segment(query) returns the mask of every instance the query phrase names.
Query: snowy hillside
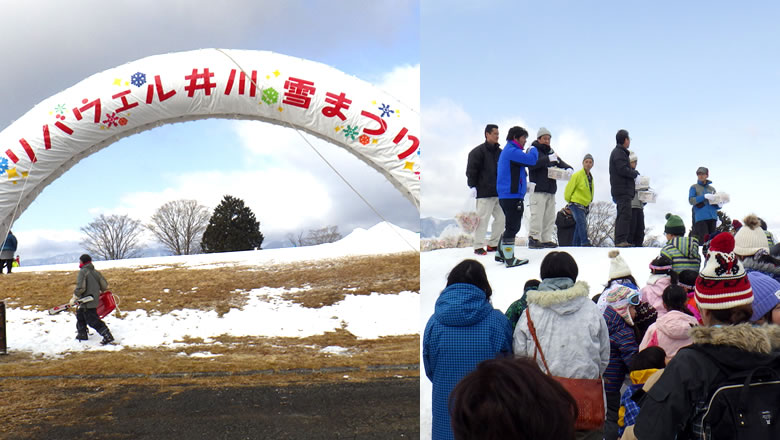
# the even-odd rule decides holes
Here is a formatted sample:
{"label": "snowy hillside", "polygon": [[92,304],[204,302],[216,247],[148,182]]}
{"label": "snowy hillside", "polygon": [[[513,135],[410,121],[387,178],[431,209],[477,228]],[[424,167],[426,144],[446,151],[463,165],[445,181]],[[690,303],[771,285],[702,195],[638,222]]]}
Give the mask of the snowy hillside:
{"label": "snowy hillside", "polygon": [[[74,337],[75,317],[67,312],[52,316],[46,312],[31,310],[30,306],[7,309],[8,351],[21,351],[49,357],[59,357],[69,352],[99,350],[121,350],[125,347],[177,347],[184,336],[206,340],[222,335],[254,336],[305,337],[344,328],[359,338],[374,339],[382,336],[414,334],[419,333],[419,324],[414,313],[408,312],[419,308],[419,293],[406,291],[396,295],[382,295],[380,291],[367,295],[346,295],[345,299],[332,305],[319,308],[307,308],[284,298],[283,294],[307,288],[269,288],[265,287],[244,292],[247,300],[243,307],[232,309],[221,317],[214,311],[183,309],[164,314],[136,310],[124,312],[121,319],[112,314],[104,319],[117,339],[114,345],[100,346],[98,337],[79,344]],[[145,271],[177,265],[183,265],[192,269],[228,268],[238,266],[264,266],[365,255],[375,255],[418,251],[420,235],[387,223],[381,223],[367,230],[357,229],[338,242],[308,247],[186,256],[144,258],[94,263],[98,271],[113,268],[138,268]],[[18,272],[78,271],[77,262],[69,264],[18,268]]]}
{"label": "snowy hillside", "polygon": [[[516,300],[522,296],[523,286],[528,279],[539,279],[540,264],[546,254],[553,250],[569,252],[578,264],[579,272],[578,279],[589,283],[591,296],[601,293],[607,280],[610,264],[608,254],[609,248],[565,248],[532,250],[519,246],[516,250],[519,258],[527,258],[531,261],[526,265],[508,269],[502,264],[495,262],[492,252],[485,256],[475,256],[471,248],[447,249],[421,253],[420,334],[423,331],[428,320],[433,313],[436,299],[445,286],[448,272],[462,260],[473,258],[481,262],[485,267],[493,293],[492,298],[493,307],[504,312]],[[644,285],[650,274],[647,264],[659,254],[660,248],[627,248],[619,250],[621,255],[629,266],[640,287]],[[421,422],[421,439],[431,439],[431,402],[432,384],[425,375],[421,374],[421,394],[420,398]]]}

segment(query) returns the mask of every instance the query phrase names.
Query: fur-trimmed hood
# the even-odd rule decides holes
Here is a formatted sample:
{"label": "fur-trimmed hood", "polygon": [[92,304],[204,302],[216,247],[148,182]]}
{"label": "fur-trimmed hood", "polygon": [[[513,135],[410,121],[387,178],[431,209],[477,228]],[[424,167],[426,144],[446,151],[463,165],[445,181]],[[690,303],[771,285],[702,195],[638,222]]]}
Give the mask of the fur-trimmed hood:
{"label": "fur-trimmed hood", "polygon": [[769,262],[765,262],[759,261],[753,258],[746,258],[743,260],[743,264],[746,271],[750,271],[751,270],[761,272],[776,279],[780,278],[780,266],[776,266]]}
{"label": "fur-trimmed hood", "polygon": [[774,325],[768,325],[756,326],[746,323],[745,324],[721,326],[722,327],[692,327],[689,333],[695,344],[709,344],[719,346],[729,346],[753,353],[769,354],[774,351],[780,351],[780,326]]}
{"label": "fur-trimmed hood", "polygon": [[589,301],[589,285],[583,281],[577,281],[572,287],[560,290],[545,290],[529,291],[527,294],[527,301],[529,305],[532,304],[551,309],[560,314],[568,314],[576,312],[581,306],[582,300],[579,298],[583,298]]}

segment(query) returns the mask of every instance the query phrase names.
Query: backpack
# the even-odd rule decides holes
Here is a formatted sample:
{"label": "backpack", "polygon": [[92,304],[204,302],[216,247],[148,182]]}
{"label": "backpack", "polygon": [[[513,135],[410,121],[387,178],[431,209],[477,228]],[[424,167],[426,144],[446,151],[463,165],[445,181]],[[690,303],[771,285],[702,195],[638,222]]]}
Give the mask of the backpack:
{"label": "backpack", "polygon": [[[729,374],[727,378],[714,387],[710,395],[700,423],[701,433],[697,438],[704,440],[769,440],[780,439],[780,358],[776,358],[772,364]],[[708,354],[721,370],[725,372],[719,363]]]}

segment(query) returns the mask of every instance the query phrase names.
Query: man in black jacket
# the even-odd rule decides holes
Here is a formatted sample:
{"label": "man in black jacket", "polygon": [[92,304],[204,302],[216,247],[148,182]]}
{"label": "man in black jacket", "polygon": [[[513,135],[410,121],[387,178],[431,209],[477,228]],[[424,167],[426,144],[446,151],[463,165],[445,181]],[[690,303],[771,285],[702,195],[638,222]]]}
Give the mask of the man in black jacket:
{"label": "man in black jacket", "polygon": [[[502,151],[498,142],[499,135],[498,126],[494,124],[488,124],[485,129],[485,142],[475,148],[469,153],[466,173],[468,186],[472,189],[472,197],[476,197],[476,208],[479,222],[474,234],[473,244],[475,254],[482,255],[496,251],[505,223],[505,217],[499,203],[496,187],[498,159]],[[487,243],[487,252],[485,248],[487,228],[491,215],[494,219],[491,228],[491,235]]]}
{"label": "man in black jacket", "polygon": [[556,180],[548,177],[548,168],[555,167],[566,169],[573,169],[570,165],[560,159],[550,145],[551,141],[551,132],[543,127],[538,130],[537,139],[531,145],[537,148],[539,156],[535,165],[529,166],[529,181],[535,184],[533,193],[529,196],[530,202],[529,206],[530,214],[528,247],[533,249],[544,248],[553,248],[557,246],[552,240],[553,227],[555,220],[555,196],[557,189]]}
{"label": "man in black jacket", "polygon": [[617,213],[614,242],[617,247],[629,247],[632,245],[627,241],[631,224],[631,203],[635,193],[635,182],[639,172],[630,167],[628,150],[630,143],[630,138],[627,130],[622,129],[617,132],[616,137],[617,144],[611,153],[609,161],[609,169],[612,199],[617,205]]}

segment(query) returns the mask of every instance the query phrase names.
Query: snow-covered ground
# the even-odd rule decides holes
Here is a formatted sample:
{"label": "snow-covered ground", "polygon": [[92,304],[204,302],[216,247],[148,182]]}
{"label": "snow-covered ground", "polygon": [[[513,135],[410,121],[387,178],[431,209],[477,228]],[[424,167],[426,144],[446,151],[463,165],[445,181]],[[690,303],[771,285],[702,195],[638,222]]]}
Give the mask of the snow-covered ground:
{"label": "snow-covered ground", "polygon": [[[531,261],[526,265],[508,269],[502,264],[495,262],[492,252],[485,256],[475,256],[471,248],[447,249],[421,253],[420,329],[422,345],[422,333],[428,320],[433,313],[436,299],[445,286],[448,272],[463,259],[475,258],[485,266],[489,281],[493,291],[492,300],[493,307],[504,312],[516,300],[521,297],[525,282],[530,279],[539,279],[540,264],[546,254],[553,250],[569,252],[578,264],[579,271],[578,280],[586,281],[590,287],[591,296],[601,292],[607,280],[610,264],[608,256],[609,248],[568,248],[530,250],[519,246],[516,250],[519,258],[527,258]],[[648,265],[660,252],[660,248],[628,248],[620,250],[620,254],[629,266],[633,275],[642,288],[650,274]],[[421,439],[431,439],[432,384],[425,375],[421,364],[421,388],[420,403],[421,425]]]}
{"label": "snow-covered ground", "polygon": [[[213,311],[186,309],[163,314],[140,311],[123,312],[121,320],[112,314],[104,319],[116,338],[115,345],[99,346],[100,337],[94,336],[88,341],[80,343],[74,339],[75,318],[67,312],[52,316],[45,312],[14,308],[7,308],[8,350],[29,352],[38,355],[57,357],[69,352],[97,350],[120,350],[126,347],[177,347],[175,341],[187,336],[204,339],[208,343],[210,339],[221,335],[283,337],[305,337],[324,333],[343,327],[359,338],[373,339],[382,336],[413,334],[419,333],[419,324],[413,311],[419,309],[419,294],[415,292],[402,292],[396,295],[382,295],[380,291],[369,295],[346,295],[345,299],[333,305],[315,309],[307,308],[282,298],[284,293],[301,290],[296,287],[286,288],[261,288],[246,292],[248,301],[241,309],[235,308],[220,317]],[[357,229],[338,242],[308,247],[185,256],[176,256],[121,260],[95,263],[99,270],[121,267],[161,268],[176,264],[183,264],[195,269],[242,266],[262,266],[364,255],[373,255],[417,251],[419,247],[419,234],[385,223],[381,223],[369,229]],[[78,263],[17,268],[17,272],[77,271]],[[324,347],[325,351],[337,354],[343,352],[340,347]],[[209,352],[197,356],[211,356]]]}

